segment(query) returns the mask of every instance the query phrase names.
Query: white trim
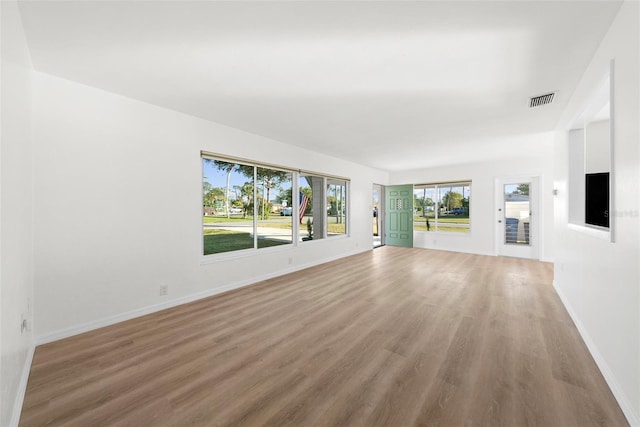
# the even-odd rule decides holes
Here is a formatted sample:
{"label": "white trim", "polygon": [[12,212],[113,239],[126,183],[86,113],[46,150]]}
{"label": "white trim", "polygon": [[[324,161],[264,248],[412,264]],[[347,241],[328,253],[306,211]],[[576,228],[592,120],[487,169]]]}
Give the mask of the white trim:
{"label": "white trim", "polygon": [[430,249],[447,252],[451,252],[471,254],[476,255],[496,257],[497,256],[493,252],[489,251],[470,249],[455,249],[440,247],[431,247],[425,249]]}
{"label": "white trim", "polygon": [[355,250],[308,263],[295,266],[249,279],[243,280],[226,285],[193,294],[177,298],[170,301],[152,305],[85,323],[73,326],[49,333],[35,338],[36,345],[41,345],[122,322],[170,308],[202,299],[225,292],[254,284],[269,279],[335,260],[373,250],[367,246],[367,248]]}
{"label": "white trim", "polygon": [[[542,190],[544,182],[544,175],[541,173],[534,173],[528,174],[521,174],[502,176],[494,176],[494,254],[498,256],[517,257],[536,260],[541,260],[543,256],[544,238],[544,217],[543,213],[545,208]],[[506,220],[503,218],[506,213],[501,211],[504,209],[504,185],[519,183],[525,181],[529,181],[531,185],[530,190],[530,207],[533,219],[530,223],[530,246],[504,244],[504,227],[506,227]]]}
{"label": "white trim", "polygon": [[35,345],[31,344],[28,350],[17,391],[17,395],[14,404],[12,416],[9,425],[12,427],[18,427],[25,396],[31,367],[35,351]]}
{"label": "white trim", "polygon": [[[610,229],[606,229],[595,226],[592,226],[585,224],[567,223],[568,229],[586,234],[586,235],[608,241],[613,243],[612,235]],[[610,221],[612,218],[610,216]]]}
{"label": "white trim", "polygon": [[[577,198],[569,200],[569,229],[594,237],[615,243],[615,212],[616,200],[614,195],[616,173],[615,162],[615,101],[614,97],[615,93],[615,59],[611,59],[603,75],[593,89],[581,112],[569,123],[568,127],[570,155],[574,154],[573,158],[580,162],[580,167],[569,161],[569,175],[572,176],[572,164],[575,170],[575,179],[569,181],[569,193],[573,191],[579,194]],[[586,130],[589,123],[593,121],[595,115],[607,104],[609,104],[609,187],[609,228],[593,226],[585,223],[584,206],[585,189],[584,184],[586,153],[585,149],[586,139]],[[576,138],[575,143],[571,144],[571,134],[576,131],[580,132]]]}
{"label": "white trim", "polygon": [[491,251],[479,250],[476,249],[456,248],[436,245],[424,246],[414,244],[413,248],[420,249],[425,249],[446,252],[462,253],[476,255],[496,257],[497,255]]}
{"label": "white trim", "polygon": [[640,427],[640,416],[633,411],[633,406],[616,381],[614,376],[606,361],[589,335],[586,329],[564,295],[554,279],[553,287],[558,295],[574,323],[600,371],[613,394],[627,420],[632,427]]}
{"label": "white trim", "polygon": [[285,166],[274,164],[238,157],[201,150],[200,153],[200,159],[204,158],[212,160],[218,160],[230,163],[237,163],[249,166],[268,168],[286,172],[296,172],[300,174],[308,174],[321,177],[321,176],[334,179],[350,181],[350,178],[343,177],[334,175],[301,169],[295,167]]}
{"label": "white trim", "polygon": [[[236,259],[254,257],[259,254],[264,254],[264,253],[290,250],[300,242],[294,240],[291,242],[269,247],[257,248],[249,248],[225,252],[202,255],[200,259],[200,265],[205,265],[220,262]],[[294,225],[295,221],[293,221]]]}

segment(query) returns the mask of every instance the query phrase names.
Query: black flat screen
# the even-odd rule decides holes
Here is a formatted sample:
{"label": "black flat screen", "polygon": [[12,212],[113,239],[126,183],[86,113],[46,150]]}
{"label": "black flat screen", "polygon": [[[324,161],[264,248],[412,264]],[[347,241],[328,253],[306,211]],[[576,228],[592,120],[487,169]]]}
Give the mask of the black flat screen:
{"label": "black flat screen", "polygon": [[609,228],[609,172],[605,173],[600,173],[586,174],[586,186],[585,203],[586,207],[585,216],[585,223]]}

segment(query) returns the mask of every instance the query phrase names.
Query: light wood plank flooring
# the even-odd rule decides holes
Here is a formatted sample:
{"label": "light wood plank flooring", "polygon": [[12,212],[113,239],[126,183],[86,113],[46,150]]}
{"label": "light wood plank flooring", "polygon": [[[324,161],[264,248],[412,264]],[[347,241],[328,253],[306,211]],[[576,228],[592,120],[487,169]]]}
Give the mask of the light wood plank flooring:
{"label": "light wood plank flooring", "polygon": [[91,426],[279,425],[320,426],[340,425],[521,426],[627,426],[625,419],[552,286],[552,265],[535,261],[417,249],[385,247],[202,300],[36,348],[21,420],[23,426],[60,425]]}

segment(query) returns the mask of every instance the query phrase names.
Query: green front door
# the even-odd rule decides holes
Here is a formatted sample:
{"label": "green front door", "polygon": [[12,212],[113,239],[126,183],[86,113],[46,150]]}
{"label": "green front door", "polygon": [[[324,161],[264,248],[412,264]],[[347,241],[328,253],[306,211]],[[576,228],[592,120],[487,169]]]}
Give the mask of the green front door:
{"label": "green front door", "polygon": [[386,196],[386,224],[385,228],[386,238],[386,244],[396,246],[413,247],[413,185],[401,185],[399,186],[388,186],[385,188]]}

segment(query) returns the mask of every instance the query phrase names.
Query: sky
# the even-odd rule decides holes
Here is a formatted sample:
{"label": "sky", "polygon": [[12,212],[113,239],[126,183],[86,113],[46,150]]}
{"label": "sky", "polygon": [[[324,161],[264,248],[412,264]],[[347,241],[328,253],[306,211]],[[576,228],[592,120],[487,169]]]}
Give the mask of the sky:
{"label": "sky", "polygon": [[[226,180],[227,174],[223,171],[219,171],[211,162],[207,162],[203,160],[203,177],[204,181],[207,181],[214,187],[226,188]],[[237,173],[232,173],[230,183],[231,188],[236,185],[242,185],[247,182],[252,180],[247,177],[241,174]]]}

